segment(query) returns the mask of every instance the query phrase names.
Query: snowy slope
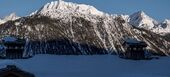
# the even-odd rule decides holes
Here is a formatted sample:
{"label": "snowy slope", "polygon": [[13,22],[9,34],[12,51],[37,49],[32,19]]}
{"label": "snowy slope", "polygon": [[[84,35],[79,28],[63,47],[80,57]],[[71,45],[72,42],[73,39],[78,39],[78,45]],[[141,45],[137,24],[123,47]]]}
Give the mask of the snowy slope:
{"label": "snowy slope", "polygon": [[161,27],[165,29],[170,28],[170,20],[166,19],[164,19],[166,20],[162,22]]}
{"label": "snowy slope", "polygon": [[[127,21],[134,26],[138,27],[139,28],[143,28],[151,31],[157,34],[161,34],[162,35],[163,34],[170,33],[170,20],[166,19],[164,19],[166,20],[162,22],[158,22],[144,13],[143,11],[138,11],[140,12],[137,12],[129,16],[129,18],[126,17],[128,16],[125,15],[123,16],[125,19]],[[127,19],[128,19],[130,20],[128,21]]]}
{"label": "snowy slope", "polygon": [[[38,13],[45,16],[50,16],[52,18],[56,18],[62,16],[60,15],[69,14],[74,14],[78,13],[77,14],[94,15],[102,16],[103,14],[103,12],[99,11],[95,8],[93,6],[82,4],[78,4],[70,2],[66,2],[61,0],[57,1],[54,1],[50,3],[48,3],[41,8],[43,9],[41,9],[36,13]],[[65,14],[60,14],[63,13]]]}
{"label": "snowy slope", "polygon": [[6,23],[5,22],[5,21],[0,19],[0,24]]}
{"label": "snowy slope", "polygon": [[148,30],[152,29],[158,25],[158,22],[144,13],[143,11],[140,11],[135,13],[131,15],[130,16],[130,22],[129,20],[130,24],[131,24],[140,28],[150,29]]}
{"label": "snowy slope", "polygon": [[131,21],[130,20],[130,19],[129,15],[120,15],[121,19],[122,18],[127,22]]}
{"label": "snowy slope", "polygon": [[5,16],[4,19],[0,19],[0,24],[2,24],[8,21],[12,20],[13,21],[20,18],[20,17],[15,14],[16,13],[11,13],[9,16]]}
{"label": "snowy slope", "polygon": [[[21,38],[29,39],[29,42],[26,50],[27,50],[28,54],[31,51],[36,54],[43,53],[53,54],[64,55],[82,55],[105,54],[111,54],[115,53],[119,51],[124,51],[124,49],[122,45],[123,40],[127,38],[135,38],[139,40],[145,41],[148,45],[148,49],[155,53],[162,54],[166,54],[166,55],[170,54],[170,45],[169,41],[158,35],[152,32],[149,32],[149,30],[144,30],[135,28],[130,24],[128,22],[130,17],[127,15],[110,15],[99,11],[93,7],[88,5],[82,4],[78,4],[70,2],[59,1],[54,1],[52,2],[47,4],[37,11],[32,13],[31,16],[23,17],[17,20],[3,24],[0,28],[0,34],[12,35],[16,35],[16,36],[20,35]],[[145,19],[149,20],[151,19],[142,12],[138,12],[135,16],[139,16]],[[157,38],[153,40],[152,38]],[[157,42],[160,41],[162,42]]]}
{"label": "snowy slope", "polygon": [[154,30],[152,30],[156,33],[164,34],[169,33],[170,33],[170,20],[166,19],[161,23],[160,23],[158,27]]}
{"label": "snowy slope", "polygon": [[21,17],[18,17],[15,13],[11,13],[10,15],[5,17],[3,20],[6,21],[19,19]]}
{"label": "snowy slope", "polygon": [[7,36],[9,37],[4,37],[2,40],[5,42],[13,42],[17,40],[17,38],[13,37],[11,37]]}
{"label": "snowy slope", "polygon": [[139,61],[127,60],[121,59],[116,56],[111,55],[97,56],[68,56],[42,55],[38,55],[30,59],[18,60],[0,60],[0,68],[2,68],[9,64],[14,64],[18,66],[22,69],[29,72],[33,73],[37,77],[170,77],[170,61],[169,63],[170,58],[168,57],[163,57],[157,60],[156,59],[147,61],[143,60],[144,61]]}

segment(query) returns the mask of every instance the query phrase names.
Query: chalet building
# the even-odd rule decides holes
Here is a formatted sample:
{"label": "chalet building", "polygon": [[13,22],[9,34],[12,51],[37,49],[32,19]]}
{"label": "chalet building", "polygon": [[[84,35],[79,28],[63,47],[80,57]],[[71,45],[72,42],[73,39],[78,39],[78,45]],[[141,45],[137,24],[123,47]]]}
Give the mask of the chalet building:
{"label": "chalet building", "polygon": [[138,59],[136,60],[141,59],[145,59],[145,53],[147,45],[145,42],[136,40],[137,39],[129,39],[125,40],[123,44],[125,51],[123,54],[123,57],[129,59],[136,59],[134,60]]}
{"label": "chalet building", "polygon": [[7,67],[0,69],[0,77],[36,77],[34,75],[28,72],[24,71],[20,69],[14,65],[7,65]]}
{"label": "chalet building", "polygon": [[1,40],[1,44],[4,46],[4,50],[1,50],[1,55],[0,53],[1,57],[1,58],[12,59],[19,59],[23,58],[24,49],[26,41],[24,39],[20,39],[15,37],[5,37]]}

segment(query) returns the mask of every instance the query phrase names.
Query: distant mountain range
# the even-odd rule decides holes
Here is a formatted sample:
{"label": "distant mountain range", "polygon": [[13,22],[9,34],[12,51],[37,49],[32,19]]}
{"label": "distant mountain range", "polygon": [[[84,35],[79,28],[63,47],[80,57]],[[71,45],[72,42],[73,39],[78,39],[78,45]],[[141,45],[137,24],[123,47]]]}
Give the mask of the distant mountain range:
{"label": "distant mountain range", "polygon": [[0,24],[2,24],[8,21],[12,20],[13,21],[20,18],[20,17],[15,14],[16,13],[11,13],[10,15],[5,17],[4,19],[0,19]]}
{"label": "distant mountain range", "polygon": [[27,52],[31,51],[36,54],[37,53],[41,53],[64,54],[75,54],[79,55],[96,54],[111,54],[115,53],[119,51],[124,51],[122,44],[122,40],[129,38],[133,38],[144,41],[149,45],[147,49],[151,52],[162,55],[170,55],[170,42],[169,38],[170,28],[170,20],[166,20],[160,23],[155,20],[147,15],[142,11],[137,12],[131,15],[110,15],[106,13],[99,11],[95,7],[88,5],[62,1],[55,1],[48,3],[38,10],[29,15],[30,16],[20,17],[16,16],[14,13],[9,16],[5,17],[4,19],[0,20],[1,25],[0,26],[0,35],[15,35],[29,40],[27,48]]}

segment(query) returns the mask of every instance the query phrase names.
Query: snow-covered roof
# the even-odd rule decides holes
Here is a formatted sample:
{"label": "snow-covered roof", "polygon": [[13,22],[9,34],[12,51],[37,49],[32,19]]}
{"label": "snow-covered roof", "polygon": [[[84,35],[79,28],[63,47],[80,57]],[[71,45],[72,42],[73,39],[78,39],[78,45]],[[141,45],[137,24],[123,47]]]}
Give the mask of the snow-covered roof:
{"label": "snow-covered roof", "polygon": [[0,45],[0,50],[4,48],[4,46],[2,45]]}
{"label": "snow-covered roof", "polygon": [[8,37],[4,37],[2,40],[5,42],[13,42],[17,41],[17,38],[12,36],[6,36]]}
{"label": "snow-covered roof", "polygon": [[128,43],[139,43],[142,42],[135,39],[126,39],[125,41]]}
{"label": "snow-covered roof", "polygon": [[27,41],[25,39],[21,39],[15,36],[7,36],[3,38],[2,39],[2,43],[12,43],[19,44],[23,44]]}
{"label": "snow-covered roof", "polygon": [[6,46],[0,45],[0,53],[4,51],[5,47]]}
{"label": "snow-covered roof", "polygon": [[139,41],[136,39],[127,39],[126,38],[125,43],[132,46],[134,45],[139,46],[140,45],[141,46],[145,46],[146,48],[147,44],[143,41]]}

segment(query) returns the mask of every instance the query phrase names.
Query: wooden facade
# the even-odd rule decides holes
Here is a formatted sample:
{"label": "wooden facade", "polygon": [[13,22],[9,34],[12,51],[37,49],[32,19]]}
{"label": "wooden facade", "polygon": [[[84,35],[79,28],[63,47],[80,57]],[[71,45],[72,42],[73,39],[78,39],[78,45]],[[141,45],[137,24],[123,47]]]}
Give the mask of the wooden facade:
{"label": "wooden facade", "polygon": [[3,56],[0,56],[7,59],[19,59],[23,58],[23,55],[26,41],[23,39],[16,38],[16,40],[10,41],[2,40],[2,44],[4,45],[5,49],[4,54],[3,52]]}
{"label": "wooden facade", "polygon": [[147,45],[145,42],[136,40],[137,39],[127,39],[129,40],[125,40],[124,44],[123,42],[124,49],[125,47],[125,53],[124,51],[123,56],[124,58],[133,59],[145,59],[145,52]]}

